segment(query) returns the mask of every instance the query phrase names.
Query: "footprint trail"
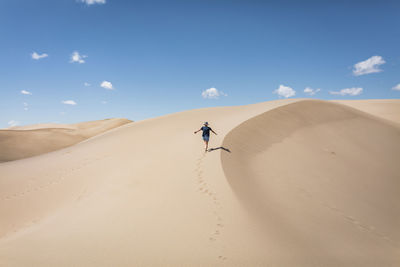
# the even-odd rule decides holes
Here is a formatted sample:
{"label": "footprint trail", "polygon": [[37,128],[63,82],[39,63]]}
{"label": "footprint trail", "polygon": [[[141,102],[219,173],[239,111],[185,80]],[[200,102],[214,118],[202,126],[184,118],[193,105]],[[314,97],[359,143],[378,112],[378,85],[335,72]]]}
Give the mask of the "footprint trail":
{"label": "footprint trail", "polygon": [[[199,192],[207,197],[213,204],[213,208],[212,212],[215,217],[215,230],[210,234],[209,239],[210,242],[215,242],[219,240],[222,231],[224,226],[223,219],[220,214],[220,210],[222,209],[217,193],[212,188],[208,182],[207,184],[207,178],[204,174],[203,168],[204,162],[206,156],[205,152],[197,161],[195,170],[196,174],[196,180]],[[224,256],[220,255],[218,257],[219,260],[224,261],[228,259]]]}

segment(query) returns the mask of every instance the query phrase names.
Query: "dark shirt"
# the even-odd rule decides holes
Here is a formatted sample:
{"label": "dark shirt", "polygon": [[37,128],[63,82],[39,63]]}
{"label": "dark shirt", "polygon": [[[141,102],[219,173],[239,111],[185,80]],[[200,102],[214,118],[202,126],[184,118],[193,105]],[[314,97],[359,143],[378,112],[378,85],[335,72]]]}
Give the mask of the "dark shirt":
{"label": "dark shirt", "polygon": [[202,136],[209,136],[210,134],[210,130],[212,130],[211,128],[207,126],[204,126],[200,129],[203,131]]}

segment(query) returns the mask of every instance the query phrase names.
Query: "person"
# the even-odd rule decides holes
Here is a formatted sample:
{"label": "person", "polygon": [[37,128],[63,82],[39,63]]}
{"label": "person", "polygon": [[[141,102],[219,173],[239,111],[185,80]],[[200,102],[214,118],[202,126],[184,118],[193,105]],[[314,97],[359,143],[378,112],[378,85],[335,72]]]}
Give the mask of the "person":
{"label": "person", "polygon": [[210,131],[217,135],[217,133],[213,131],[211,127],[208,126],[208,122],[205,122],[203,127],[202,127],[198,130],[193,133],[196,134],[198,133],[196,132],[202,131],[202,137],[204,141],[206,146],[205,151],[206,152],[207,152],[209,139],[210,137]]}

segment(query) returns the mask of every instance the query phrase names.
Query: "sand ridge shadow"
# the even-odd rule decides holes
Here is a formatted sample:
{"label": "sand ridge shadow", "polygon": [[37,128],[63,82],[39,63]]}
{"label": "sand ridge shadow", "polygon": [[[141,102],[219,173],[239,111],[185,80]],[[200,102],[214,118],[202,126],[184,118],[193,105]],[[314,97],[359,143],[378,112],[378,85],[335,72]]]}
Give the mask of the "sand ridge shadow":
{"label": "sand ridge shadow", "polygon": [[227,152],[231,153],[231,151],[229,149],[222,146],[214,148],[212,148],[208,149],[207,152],[211,152],[216,150],[221,149]]}

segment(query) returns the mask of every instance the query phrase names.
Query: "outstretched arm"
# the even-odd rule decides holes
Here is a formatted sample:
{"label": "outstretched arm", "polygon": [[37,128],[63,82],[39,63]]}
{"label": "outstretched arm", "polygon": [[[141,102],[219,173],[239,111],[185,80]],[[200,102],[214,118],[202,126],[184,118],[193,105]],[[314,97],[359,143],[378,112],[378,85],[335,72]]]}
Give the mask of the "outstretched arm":
{"label": "outstretched arm", "polygon": [[217,135],[217,133],[211,129],[212,132],[216,135]]}
{"label": "outstretched arm", "polygon": [[202,130],[201,129],[198,130],[194,132],[194,134],[198,134],[196,133]]}

